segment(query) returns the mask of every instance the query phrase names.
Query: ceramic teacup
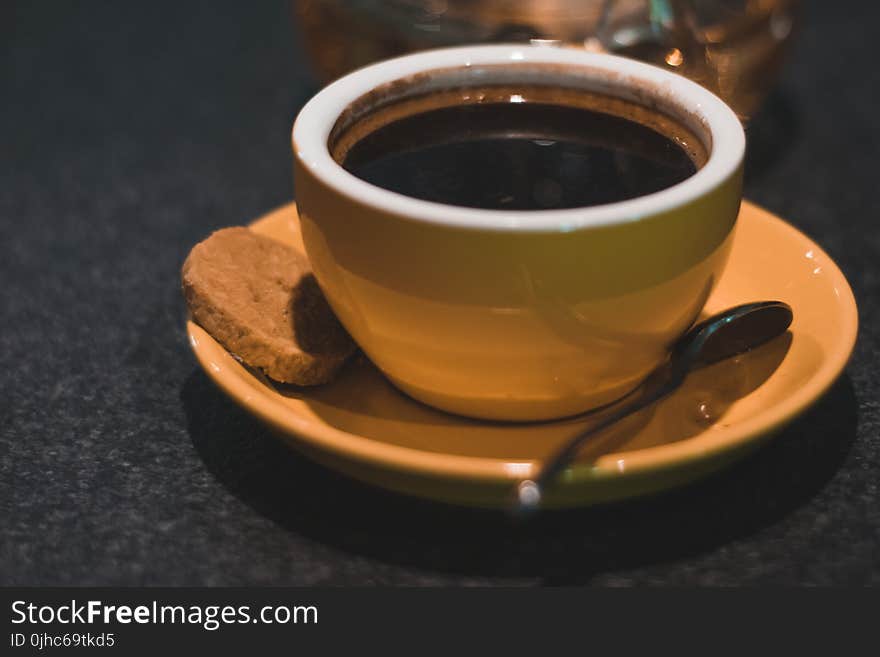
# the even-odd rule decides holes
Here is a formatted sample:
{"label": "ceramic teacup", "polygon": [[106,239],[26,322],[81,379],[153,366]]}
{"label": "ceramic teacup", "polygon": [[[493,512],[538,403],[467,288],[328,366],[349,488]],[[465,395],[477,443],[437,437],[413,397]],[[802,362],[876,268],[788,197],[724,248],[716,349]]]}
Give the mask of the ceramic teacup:
{"label": "ceramic teacup", "polygon": [[[725,265],[740,204],[745,136],[735,113],[708,90],[672,72],[628,59],[564,48],[517,45],[491,45],[428,51],[378,63],[351,73],[323,89],[302,109],[293,128],[296,195],[305,245],[317,279],[334,311],[364,352],[396,386],[418,400],[452,413],[499,420],[543,420],[571,415],[613,402],[631,390],[664,358],[669,346],[693,323]],[[454,88],[496,83],[509,85],[525,79],[617,97],[655,109],[686,125],[699,138],[709,155],[704,166],[682,182],[658,192],[617,203],[574,209],[527,211],[482,210],[418,200],[369,184],[346,171],[330,154],[335,126],[383,103]]]}

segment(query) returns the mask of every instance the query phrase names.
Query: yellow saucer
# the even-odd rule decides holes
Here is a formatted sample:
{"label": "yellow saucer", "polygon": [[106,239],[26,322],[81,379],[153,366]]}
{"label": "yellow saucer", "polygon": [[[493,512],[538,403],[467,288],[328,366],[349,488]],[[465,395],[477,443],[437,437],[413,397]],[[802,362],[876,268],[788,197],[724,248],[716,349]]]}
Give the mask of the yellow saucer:
{"label": "yellow saucer", "polygon": [[[784,300],[795,309],[791,332],[735,360],[719,363],[691,375],[683,388],[654,407],[632,417],[586,446],[577,462],[548,493],[547,504],[554,506],[585,505],[648,493],[692,481],[739,458],[804,411],[828,389],[842,371],[853,348],[857,330],[857,309],[850,287],[835,263],[812,241],[784,221],[747,202],[743,203],[729,265],[706,307],[707,315],[740,303],[764,299]],[[548,423],[514,424],[470,420],[431,409],[398,392],[362,355],[346,366],[334,382],[315,388],[277,387],[244,367],[191,320],[186,327],[198,362],[222,390],[245,409],[274,428],[290,444],[325,465],[372,484],[415,495],[471,506],[499,506],[505,503],[515,482],[572,435],[596,420],[597,414]],[[292,202],[253,223],[254,230],[303,249],[295,206]]]}

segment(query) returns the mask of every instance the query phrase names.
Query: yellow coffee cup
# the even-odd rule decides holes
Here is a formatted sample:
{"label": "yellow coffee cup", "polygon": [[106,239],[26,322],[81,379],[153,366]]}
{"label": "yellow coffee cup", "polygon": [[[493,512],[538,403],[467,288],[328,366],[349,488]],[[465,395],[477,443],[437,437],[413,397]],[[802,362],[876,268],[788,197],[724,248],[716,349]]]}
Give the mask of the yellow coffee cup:
{"label": "yellow coffee cup", "polygon": [[[433,50],[386,61],[353,72],[320,91],[301,111],[293,127],[295,185],[304,241],[318,282],[340,320],[366,354],[396,386],[418,400],[453,413],[499,420],[543,420],[567,416],[608,404],[632,390],[664,358],[669,347],[695,320],[726,262],[740,202],[745,137],[737,116],[717,97],[695,83],[657,67],[624,58],[564,48],[517,45],[492,45]],[[704,165],[692,176],[665,190],[617,203],[574,209],[529,211],[476,209],[418,200],[370,184],[346,171],[331,155],[332,144],[341,122],[356,120],[380,104],[456,88],[521,81],[596,93],[648,107],[683,124],[699,139],[708,155]]]}

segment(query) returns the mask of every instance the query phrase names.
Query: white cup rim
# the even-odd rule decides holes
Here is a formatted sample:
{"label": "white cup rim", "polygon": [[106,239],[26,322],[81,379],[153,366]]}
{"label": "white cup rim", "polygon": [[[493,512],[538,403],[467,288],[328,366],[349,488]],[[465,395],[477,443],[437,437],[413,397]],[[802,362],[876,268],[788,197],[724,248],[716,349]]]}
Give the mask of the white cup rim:
{"label": "white cup rim", "polygon": [[[682,76],[652,65],[623,57],[568,48],[514,44],[468,46],[425,51],[380,62],[357,70],[335,81],[316,94],[301,110],[293,126],[292,141],[296,158],[318,179],[337,193],[382,212],[393,214],[411,221],[483,230],[556,232],[631,222],[673,210],[696,200],[721,185],[739,170],[745,151],[745,137],[741,122],[731,108],[707,89]],[[354,101],[381,85],[427,71],[459,67],[472,67],[520,63],[578,66],[591,70],[590,76],[606,74],[615,79],[614,86],[637,85],[684,108],[702,124],[710,139],[708,160],[696,173],[680,183],[654,193],[615,203],[579,208],[542,210],[495,210],[471,208],[416,199],[374,185],[354,176],[333,159],[328,146],[329,137],[338,118]]]}

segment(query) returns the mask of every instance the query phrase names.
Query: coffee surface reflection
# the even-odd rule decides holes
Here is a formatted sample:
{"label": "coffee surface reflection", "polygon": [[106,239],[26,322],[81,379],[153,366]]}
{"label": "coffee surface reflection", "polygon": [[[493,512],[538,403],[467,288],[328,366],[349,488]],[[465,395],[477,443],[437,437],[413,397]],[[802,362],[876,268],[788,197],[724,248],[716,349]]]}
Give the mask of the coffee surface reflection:
{"label": "coffee surface reflection", "polygon": [[[579,100],[570,92],[559,95],[565,102],[549,102],[553,95],[544,88],[541,94],[519,93],[495,94],[470,91],[464,103],[432,108],[430,103],[415,104],[411,115],[394,108],[383,110],[396,116],[388,121],[370,117],[376,126],[352,143],[340,159],[347,171],[374,185],[418,199],[460,206],[488,209],[535,210],[585,207],[618,202],[653,193],[680,183],[695,173],[703,157],[691,148],[697,140],[685,128],[642,107],[628,116],[615,104],[616,112],[606,111],[593,96]],[[483,95],[489,101],[468,102]],[[540,101],[529,100],[535,94]]]}

